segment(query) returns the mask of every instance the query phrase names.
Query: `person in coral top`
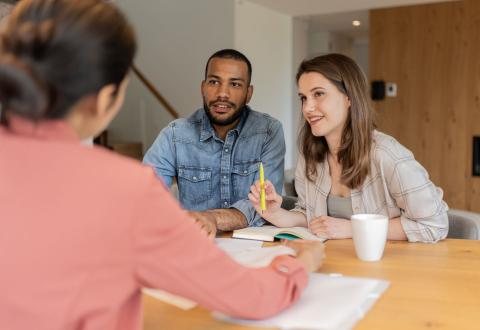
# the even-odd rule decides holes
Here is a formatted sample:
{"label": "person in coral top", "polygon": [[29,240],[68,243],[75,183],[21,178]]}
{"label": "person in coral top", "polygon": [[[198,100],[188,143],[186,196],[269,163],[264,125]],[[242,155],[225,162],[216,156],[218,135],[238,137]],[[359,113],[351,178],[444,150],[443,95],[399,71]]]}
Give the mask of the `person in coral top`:
{"label": "person in coral top", "polygon": [[298,258],[284,256],[276,258],[267,268],[251,269],[239,265],[217,248],[179,206],[150,168],[101,148],[86,148],[79,141],[100,133],[114,117],[121,107],[136,46],[134,34],[127,20],[112,4],[99,0],[22,0],[17,5],[0,35],[0,98],[3,110],[0,128],[0,280],[0,329],[66,330],[71,329],[141,329],[141,287],[159,288],[194,300],[207,308],[239,317],[256,319],[271,316],[297,300],[307,283],[307,271],[316,271],[324,258],[323,244],[310,242],[292,244]]}

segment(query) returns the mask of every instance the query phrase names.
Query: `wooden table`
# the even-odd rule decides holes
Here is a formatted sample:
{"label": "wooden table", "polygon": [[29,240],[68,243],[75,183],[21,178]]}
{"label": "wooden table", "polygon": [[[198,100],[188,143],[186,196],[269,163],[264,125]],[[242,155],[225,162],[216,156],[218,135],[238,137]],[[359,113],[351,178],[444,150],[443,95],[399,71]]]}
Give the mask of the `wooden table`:
{"label": "wooden table", "polygon": [[[399,329],[403,330],[418,329],[480,329],[480,241],[448,239],[437,244],[429,244],[398,242],[388,242],[383,259],[378,262],[363,262],[355,258],[352,240],[333,240],[326,243],[327,258],[320,272],[327,273],[341,273],[345,275],[377,278],[389,280],[391,285],[363,319],[359,321],[354,329]],[[219,329],[232,330],[240,329],[244,330],[253,328],[223,323],[212,318],[209,311],[202,308],[196,308],[190,311],[185,311],[145,296],[145,317],[144,330],[170,329],[180,330],[185,329],[214,330]]]}

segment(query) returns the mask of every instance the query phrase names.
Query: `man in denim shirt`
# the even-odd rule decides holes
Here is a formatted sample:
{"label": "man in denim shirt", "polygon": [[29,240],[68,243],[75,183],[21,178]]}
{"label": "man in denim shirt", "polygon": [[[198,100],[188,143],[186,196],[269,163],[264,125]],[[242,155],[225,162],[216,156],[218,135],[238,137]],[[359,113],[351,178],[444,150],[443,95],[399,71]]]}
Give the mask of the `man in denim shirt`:
{"label": "man in denim shirt", "polygon": [[224,49],[213,54],[207,62],[204,81],[201,86],[204,106],[188,118],[175,120],[163,129],[144,157],[144,163],[151,165],[168,186],[172,185],[174,178],[177,179],[180,202],[212,237],[217,230],[232,230],[245,227],[262,225],[264,221],[251,204],[247,197],[251,186],[259,177],[259,163],[263,162],[266,178],[270,180],[278,191],[282,191],[284,165],[285,145],[282,126],[280,122],[268,115],[254,111],[247,106],[252,96],[253,88],[250,84],[251,76],[251,64],[245,56],[236,50]]}

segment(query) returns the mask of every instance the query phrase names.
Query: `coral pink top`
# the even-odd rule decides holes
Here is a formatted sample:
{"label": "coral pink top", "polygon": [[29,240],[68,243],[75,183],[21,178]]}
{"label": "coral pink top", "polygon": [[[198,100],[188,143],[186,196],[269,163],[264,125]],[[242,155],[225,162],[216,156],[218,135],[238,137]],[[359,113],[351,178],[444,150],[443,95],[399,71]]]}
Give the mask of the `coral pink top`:
{"label": "coral pink top", "polygon": [[37,124],[15,117],[10,121],[10,128],[0,127],[0,329],[66,330],[71,329],[140,329],[142,316],[141,288],[145,286],[164,289],[194,300],[208,308],[238,317],[251,318],[263,318],[278,312],[296,300],[307,283],[306,273],[298,261],[290,257],[279,257],[268,267],[260,269],[248,269],[235,263],[202,234],[157,178],[152,170],[135,161],[121,157],[101,148],[88,148],[81,145],[73,130],[64,121],[53,121]]}

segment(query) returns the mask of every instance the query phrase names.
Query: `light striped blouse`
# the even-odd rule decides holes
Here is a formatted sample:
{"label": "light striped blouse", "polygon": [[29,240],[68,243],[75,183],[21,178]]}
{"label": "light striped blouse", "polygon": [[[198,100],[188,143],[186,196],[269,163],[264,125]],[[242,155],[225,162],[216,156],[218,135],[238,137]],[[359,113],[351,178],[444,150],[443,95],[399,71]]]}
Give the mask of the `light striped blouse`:
{"label": "light striped blouse", "polygon": [[[374,130],[374,139],[371,166],[371,172],[367,177],[361,187],[351,190],[352,209],[354,214],[365,213],[373,213],[386,215],[391,219],[400,217],[402,226],[410,242],[436,242],[446,237],[448,232],[447,204],[443,200],[443,191],[431,182],[427,172],[415,159],[412,153],[392,137]],[[295,208],[290,210],[305,213],[308,223],[312,219],[322,215],[327,215],[327,200],[331,187],[331,178],[329,174],[329,166],[327,160],[317,165],[317,177],[314,183],[306,179],[304,157],[300,156],[297,165],[295,177],[295,187],[299,197]]]}

